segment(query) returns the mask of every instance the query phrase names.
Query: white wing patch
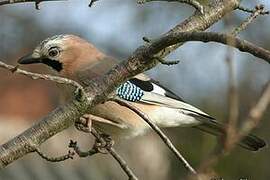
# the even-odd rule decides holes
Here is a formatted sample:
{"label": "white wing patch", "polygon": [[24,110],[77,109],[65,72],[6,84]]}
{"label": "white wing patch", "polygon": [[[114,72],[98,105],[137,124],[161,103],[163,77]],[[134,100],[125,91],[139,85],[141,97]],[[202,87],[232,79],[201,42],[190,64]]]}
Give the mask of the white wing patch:
{"label": "white wing patch", "polygon": [[165,96],[166,90],[165,90],[161,87],[153,83],[152,82],[153,88],[152,93],[160,94],[161,95]]}
{"label": "white wing patch", "polygon": [[190,127],[201,124],[201,122],[197,120],[193,117],[189,115],[184,113],[183,110],[166,107],[161,107],[157,109],[148,113],[149,116],[155,123],[161,127],[178,127],[176,126],[185,127]]}

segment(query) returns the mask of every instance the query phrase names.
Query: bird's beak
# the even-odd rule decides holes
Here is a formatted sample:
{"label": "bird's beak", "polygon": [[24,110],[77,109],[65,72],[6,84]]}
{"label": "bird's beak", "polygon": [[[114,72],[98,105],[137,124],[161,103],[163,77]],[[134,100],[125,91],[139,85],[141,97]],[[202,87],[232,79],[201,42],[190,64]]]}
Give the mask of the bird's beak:
{"label": "bird's beak", "polygon": [[41,63],[42,61],[42,59],[41,58],[36,56],[36,57],[32,55],[34,54],[28,54],[28,55],[21,57],[17,62],[20,64],[28,64]]}

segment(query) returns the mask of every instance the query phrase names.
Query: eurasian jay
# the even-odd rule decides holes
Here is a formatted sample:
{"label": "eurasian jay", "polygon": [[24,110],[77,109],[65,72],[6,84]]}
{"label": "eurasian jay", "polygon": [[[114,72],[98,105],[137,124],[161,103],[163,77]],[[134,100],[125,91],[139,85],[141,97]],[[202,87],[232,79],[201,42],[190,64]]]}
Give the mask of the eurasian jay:
{"label": "eurasian jay", "polygon": [[[139,74],[121,85],[115,92],[118,97],[129,102],[148,115],[155,124],[161,127],[174,127],[178,126],[185,127],[193,127],[216,136],[222,136],[225,132],[225,127],[209,115],[197,108],[185,102],[177,95],[157,82],[143,74]],[[78,81],[82,86],[87,86],[89,79],[103,74],[110,70],[117,62],[115,59],[107,56],[97,49],[91,44],[85,40],[75,35],[57,35],[44,40],[36,47],[32,53],[19,59],[18,63],[23,64],[42,63],[47,65],[55,72],[61,76]],[[105,133],[113,136],[128,137],[133,137],[142,134],[150,128],[136,113],[126,107],[122,106],[115,102],[111,101],[100,104],[89,110],[89,114],[98,117],[93,120],[93,126]],[[251,134],[243,138],[239,145],[244,148],[252,151],[256,151],[267,144],[261,139]],[[71,89],[63,88],[60,90],[69,97],[72,95]]]}

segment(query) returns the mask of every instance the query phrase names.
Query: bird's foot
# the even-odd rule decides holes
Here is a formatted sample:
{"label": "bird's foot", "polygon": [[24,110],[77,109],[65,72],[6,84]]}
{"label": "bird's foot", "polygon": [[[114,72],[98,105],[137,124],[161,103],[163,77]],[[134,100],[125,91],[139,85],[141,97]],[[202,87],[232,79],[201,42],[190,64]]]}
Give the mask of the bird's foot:
{"label": "bird's foot", "polygon": [[114,142],[110,135],[109,135],[102,133],[100,134],[101,140],[97,139],[96,140],[94,146],[97,150],[99,153],[106,154],[108,153],[108,149],[109,149],[113,146]]}
{"label": "bird's foot", "polygon": [[83,116],[79,118],[79,120],[75,122],[75,126],[77,130],[88,133],[91,132],[92,124],[91,115],[87,114],[83,115]]}

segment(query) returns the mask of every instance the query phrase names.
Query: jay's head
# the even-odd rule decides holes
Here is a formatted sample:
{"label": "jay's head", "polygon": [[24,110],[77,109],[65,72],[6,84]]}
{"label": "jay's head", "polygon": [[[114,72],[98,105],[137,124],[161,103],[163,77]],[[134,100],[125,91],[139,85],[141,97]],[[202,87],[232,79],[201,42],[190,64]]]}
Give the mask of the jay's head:
{"label": "jay's head", "polygon": [[73,35],[58,35],[51,37],[44,40],[33,50],[33,52],[19,59],[17,63],[24,64],[28,64],[41,63],[45,64],[50,67],[57,72],[67,74],[71,74],[77,71],[84,66],[92,64],[90,63],[96,63],[101,57],[102,59],[104,55],[99,51],[91,44],[77,36]]}

